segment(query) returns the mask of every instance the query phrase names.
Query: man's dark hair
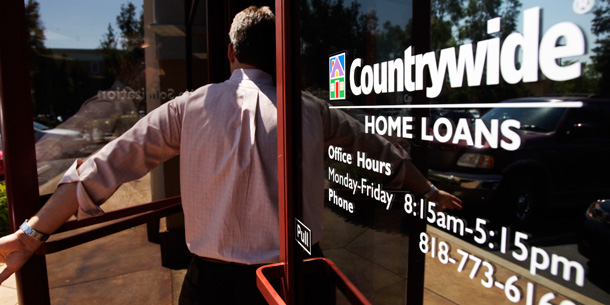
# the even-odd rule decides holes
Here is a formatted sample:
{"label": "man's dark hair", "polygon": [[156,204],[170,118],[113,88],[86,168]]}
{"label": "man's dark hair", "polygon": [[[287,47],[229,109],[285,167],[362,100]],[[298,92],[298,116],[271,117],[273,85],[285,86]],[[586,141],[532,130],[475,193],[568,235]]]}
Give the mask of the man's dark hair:
{"label": "man's dark hair", "polygon": [[266,6],[262,7],[251,6],[236,15],[232,23],[229,34],[230,41],[235,52],[235,55],[239,62],[252,65],[270,74],[275,74],[275,18],[273,13],[270,8]]}

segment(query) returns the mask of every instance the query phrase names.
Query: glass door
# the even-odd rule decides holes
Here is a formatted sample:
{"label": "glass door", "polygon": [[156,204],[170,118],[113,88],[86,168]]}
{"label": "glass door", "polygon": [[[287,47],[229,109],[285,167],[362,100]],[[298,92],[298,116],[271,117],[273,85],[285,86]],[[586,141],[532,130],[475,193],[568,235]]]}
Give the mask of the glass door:
{"label": "glass door", "polygon": [[[371,304],[602,304],[608,302],[608,200],[610,192],[607,176],[610,133],[610,105],[606,75],[608,3],[604,1],[575,1],[558,4],[544,1],[363,1],[304,1],[290,11],[290,18],[298,18],[299,28],[290,28],[292,57],[284,63],[292,77],[290,100],[303,100],[291,130],[295,177],[292,182],[294,215],[289,216],[293,257],[306,256],[317,246]],[[415,174],[404,169],[405,162],[411,162],[436,188],[461,198],[462,209],[443,209],[434,192],[431,197],[409,186]],[[312,293],[303,277],[308,267],[296,265],[296,303]],[[337,291],[333,303],[348,303],[352,300]]]}

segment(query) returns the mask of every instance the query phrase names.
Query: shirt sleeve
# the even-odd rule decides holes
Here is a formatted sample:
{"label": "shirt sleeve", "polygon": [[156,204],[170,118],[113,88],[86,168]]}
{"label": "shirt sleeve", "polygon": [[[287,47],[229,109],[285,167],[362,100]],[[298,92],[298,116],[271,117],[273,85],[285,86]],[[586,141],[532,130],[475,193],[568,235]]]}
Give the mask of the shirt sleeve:
{"label": "shirt sleeve", "polygon": [[162,105],[137,122],[134,126],[118,138],[109,143],[85,161],[78,159],[69,169],[58,184],[77,183],[77,196],[79,207],[76,217],[80,219],[102,215],[103,211],[99,206],[109,198],[118,188],[123,183],[140,178],[161,163],[180,153],[180,137],[184,106],[188,98],[188,93]]}
{"label": "shirt sleeve", "polygon": [[373,158],[391,163],[391,167],[392,171],[391,175],[384,177],[385,185],[392,188],[399,188],[404,186],[404,178],[410,176],[404,162],[411,159],[410,155],[403,149],[398,147],[382,136],[366,133],[363,124],[341,110],[329,108],[327,103],[308,94],[310,99],[316,100],[319,105],[324,124],[324,143],[326,147],[331,144],[342,147],[353,153],[357,151],[365,152]]}

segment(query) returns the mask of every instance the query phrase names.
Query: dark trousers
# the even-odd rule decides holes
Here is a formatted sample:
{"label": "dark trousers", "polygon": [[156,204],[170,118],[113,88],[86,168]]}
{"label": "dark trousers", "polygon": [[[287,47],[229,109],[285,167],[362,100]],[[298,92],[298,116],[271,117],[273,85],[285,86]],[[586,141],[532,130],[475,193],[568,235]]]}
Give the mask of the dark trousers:
{"label": "dark trousers", "polygon": [[[179,299],[179,305],[190,305],[215,304],[250,305],[267,304],[256,285],[256,271],[261,265],[247,265],[210,260],[205,258],[194,256],[189,265],[183,284]],[[324,274],[305,277],[305,288],[306,292],[305,304],[314,304],[318,305],[334,303],[334,285]],[[312,254],[317,257],[322,257],[323,255],[317,243]],[[278,280],[278,283],[272,283],[278,292],[280,284]]]}
{"label": "dark trousers", "polygon": [[245,265],[233,263],[219,262],[212,262],[194,255],[187,271],[183,284],[179,300],[179,305],[222,304],[267,304],[262,295],[258,290],[256,284],[256,269],[262,265]]}

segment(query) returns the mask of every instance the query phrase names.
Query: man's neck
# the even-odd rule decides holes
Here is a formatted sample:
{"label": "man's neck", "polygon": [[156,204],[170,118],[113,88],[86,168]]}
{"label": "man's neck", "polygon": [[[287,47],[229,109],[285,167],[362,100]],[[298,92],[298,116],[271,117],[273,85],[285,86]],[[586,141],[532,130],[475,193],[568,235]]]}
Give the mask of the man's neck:
{"label": "man's neck", "polygon": [[256,69],[256,67],[252,65],[238,62],[239,61],[236,61],[230,65],[231,73],[238,69]]}

